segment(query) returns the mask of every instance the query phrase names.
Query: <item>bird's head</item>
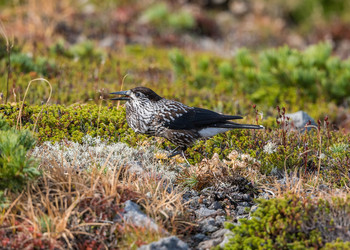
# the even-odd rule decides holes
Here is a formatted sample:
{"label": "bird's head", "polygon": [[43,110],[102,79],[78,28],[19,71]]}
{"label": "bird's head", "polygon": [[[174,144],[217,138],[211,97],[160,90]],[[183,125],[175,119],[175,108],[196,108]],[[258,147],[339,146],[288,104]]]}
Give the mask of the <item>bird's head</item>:
{"label": "bird's head", "polygon": [[158,95],[152,90],[148,88],[144,87],[138,87],[125,91],[113,92],[109,94],[121,95],[121,96],[109,99],[112,100],[123,100],[133,102],[156,102],[162,99],[163,98]]}

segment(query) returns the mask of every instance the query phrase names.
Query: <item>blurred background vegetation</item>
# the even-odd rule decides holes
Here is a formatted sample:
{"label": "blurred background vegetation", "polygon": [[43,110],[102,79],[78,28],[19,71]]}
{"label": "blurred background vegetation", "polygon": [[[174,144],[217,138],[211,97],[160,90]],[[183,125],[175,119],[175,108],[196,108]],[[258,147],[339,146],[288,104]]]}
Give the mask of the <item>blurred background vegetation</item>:
{"label": "blurred background vegetation", "polygon": [[[222,112],[255,116],[252,106],[256,104],[265,117],[276,116],[276,105],[287,107],[287,112],[304,110],[317,120],[328,116],[334,127],[350,130],[350,117],[349,113],[350,89],[350,2],[338,0],[325,1],[309,0],[284,1],[280,0],[228,0],[124,1],[68,0],[56,1],[34,0],[0,0],[0,19],[2,26],[2,37],[0,41],[0,84],[1,102],[17,102],[22,99],[26,86],[31,79],[45,76],[51,83],[54,91],[49,103],[65,104],[82,103],[99,103],[101,99],[108,99],[108,93],[120,89],[125,75],[124,90],[141,85],[150,87],[163,96],[181,101],[187,104],[209,108]],[[36,82],[29,92],[26,101],[31,104],[45,103],[49,95],[49,88]]]}

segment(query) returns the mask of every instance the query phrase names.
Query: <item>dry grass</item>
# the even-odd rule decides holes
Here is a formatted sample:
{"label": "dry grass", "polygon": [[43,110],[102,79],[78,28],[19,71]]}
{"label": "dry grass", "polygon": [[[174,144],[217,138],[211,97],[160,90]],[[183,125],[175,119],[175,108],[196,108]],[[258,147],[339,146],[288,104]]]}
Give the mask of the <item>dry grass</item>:
{"label": "dry grass", "polygon": [[[17,120],[16,129],[21,129],[22,127],[22,119],[21,121],[22,112],[26,97],[29,89],[32,83],[38,81],[42,81],[48,84],[50,91],[49,95],[45,104],[45,106],[47,106],[49,101],[50,101],[52,94],[52,87],[51,83],[47,80],[43,78],[37,78],[32,80],[28,83],[21,105],[19,112]],[[33,132],[34,132],[38,121],[42,113],[44,106],[43,106],[38,115],[34,124]]]}
{"label": "dry grass", "polygon": [[228,156],[229,160],[220,160],[218,154],[213,155],[212,159],[204,159],[198,164],[189,168],[185,168],[178,177],[177,181],[181,184],[192,188],[196,190],[200,190],[206,187],[210,186],[214,186],[221,183],[229,183],[237,177],[243,177],[258,185],[261,184],[263,177],[259,170],[260,164],[248,155],[244,154],[240,154],[234,150]]}
{"label": "dry grass", "polygon": [[[5,241],[4,246],[9,246],[23,248],[43,247],[48,248],[84,248],[89,247],[106,249],[118,245],[118,247],[127,248],[147,243],[166,235],[168,231],[175,233],[184,231],[187,225],[184,221],[185,213],[183,206],[181,193],[173,191],[168,192],[169,185],[162,178],[150,175],[138,177],[117,166],[106,168],[110,164],[107,159],[105,164],[101,167],[93,166],[90,171],[78,171],[73,167],[63,167],[57,160],[47,161],[41,163],[42,177],[27,187],[20,195],[8,192],[7,196],[13,203],[0,216],[1,225],[0,235]],[[159,226],[159,231],[138,227],[126,223],[122,218],[123,204],[126,200],[131,200],[142,205],[145,211]],[[12,240],[7,243],[7,238]]]}
{"label": "dry grass", "polygon": [[178,177],[177,181],[181,184],[192,188],[196,190],[201,190],[206,187],[213,186],[223,183],[231,183],[235,177],[243,177],[253,184],[256,188],[268,193],[275,198],[279,198],[283,197],[287,194],[294,194],[302,198],[310,197],[329,199],[333,197],[346,197],[350,190],[347,186],[340,189],[330,186],[328,180],[319,173],[319,166],[316,173],[310,172],[305,172],[303,168],[299,169],[295,168],[293,172],[284,171],[282,179],[272,175],[265,175],[261,173],[259,163],[248,155],[240,154],[236,151],[232,151],[229,155],[227,160],[220,160],[216,153],[212,159],[205,159],[200,163],[185,169],[181,173]]}
{"label": "dry grass", "polygon": [[13,4],[14,8],[8,8],[2,12],[2,20],[3,20],[10,37],[20,38],[25,41],[40,41],[46,43],[51,43],[57,23],[72,18],[72,17],[78,8],[79,1],[68,0],[58,1],[34,0],[28,0],[23,3],[18,3],[20,2],[15,0]]}

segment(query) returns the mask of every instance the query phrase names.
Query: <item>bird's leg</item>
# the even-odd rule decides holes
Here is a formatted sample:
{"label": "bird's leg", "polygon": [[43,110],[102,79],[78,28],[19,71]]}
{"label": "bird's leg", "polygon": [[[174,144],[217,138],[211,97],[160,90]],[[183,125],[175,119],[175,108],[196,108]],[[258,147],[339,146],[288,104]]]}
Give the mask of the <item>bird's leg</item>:
{"label": "bird's leg", "polygon": [[188,165],[188,166],[192,166],[191,165],[188,161],[184,153],[184,150],[181,151],[182,156],[185,160]]}
{"label": "bird's leg", "polygon": [[168,156],[168,158],[171,158],[179,154],[182,154],[183,156],[183,153],[186,149],[188,147],[184,147],[178,146],[173,150],[172,150]]}
{"label": "bird's leg", "polygon": [[168,158],[171,158],[181,153],[182,150],[177,150],[181,147],[179,146],[178,146],[168,154]]}
{"label": "bird's leg", "polygon": [[185,156],[184,152],[187,148],[188,147],[183,147],[179,146],[177,147],[173,150],[172,150],[168,156],[168,158],[171,158],[177,155],[181,154],[181,156],[185,159],[186,163],[190,166],[190,164]]}

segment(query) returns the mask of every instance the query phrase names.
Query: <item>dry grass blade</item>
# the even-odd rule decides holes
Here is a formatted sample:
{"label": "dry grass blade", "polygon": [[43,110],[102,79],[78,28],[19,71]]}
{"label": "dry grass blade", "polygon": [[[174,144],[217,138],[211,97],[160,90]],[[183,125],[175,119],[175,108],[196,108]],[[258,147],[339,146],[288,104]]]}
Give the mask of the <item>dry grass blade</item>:
{"label": "dry grass blade", "polygon": [[140,179],[134,183],[136,190],[144,195],[139,199],[138,203],[142,204],[147,214],[149,214],[155,221],[169,229],[172,230],[173,233],[182,231],[186,226],[195,224],[188,222],[187,217],[188,215],[186,214],[182,197],[183,195],[183,191],[175,190],[172,187],[166,180],[157,178],[156,176],[148,176]]}
{"label": "dry grass blade", "polygon": [[2,225],[4,221],[4,219],[8,217],[12,209],[17,203],[21,198],[23,194],[23,191],[11,204],[9,208],[7,210],[4,215],[1,215],[0,220],[0,225]]}
{"label": "dry grass blade", "polygon": [[[21,117],[25,100],[26,97],[30,86],[31,86],[32,82],[39,81],[43,81],[47,83],[49,85],[50,89],[50,93],[45,105],[48,103],[51,97],[52,93],[52,86],[49,81],[43,78],[37,78],[32,80],[28,83],[22,102],[17,119],[16,128],[16,129],[20,129],[18,127],[19,122],[20,124],[20,128],[22,128]],[[43,110],[43,106],[41,110],[39,113],[37,118],[36,119],[34,126],[33,131],[35,131],[36,125],[39,118],[40,117]]]}

